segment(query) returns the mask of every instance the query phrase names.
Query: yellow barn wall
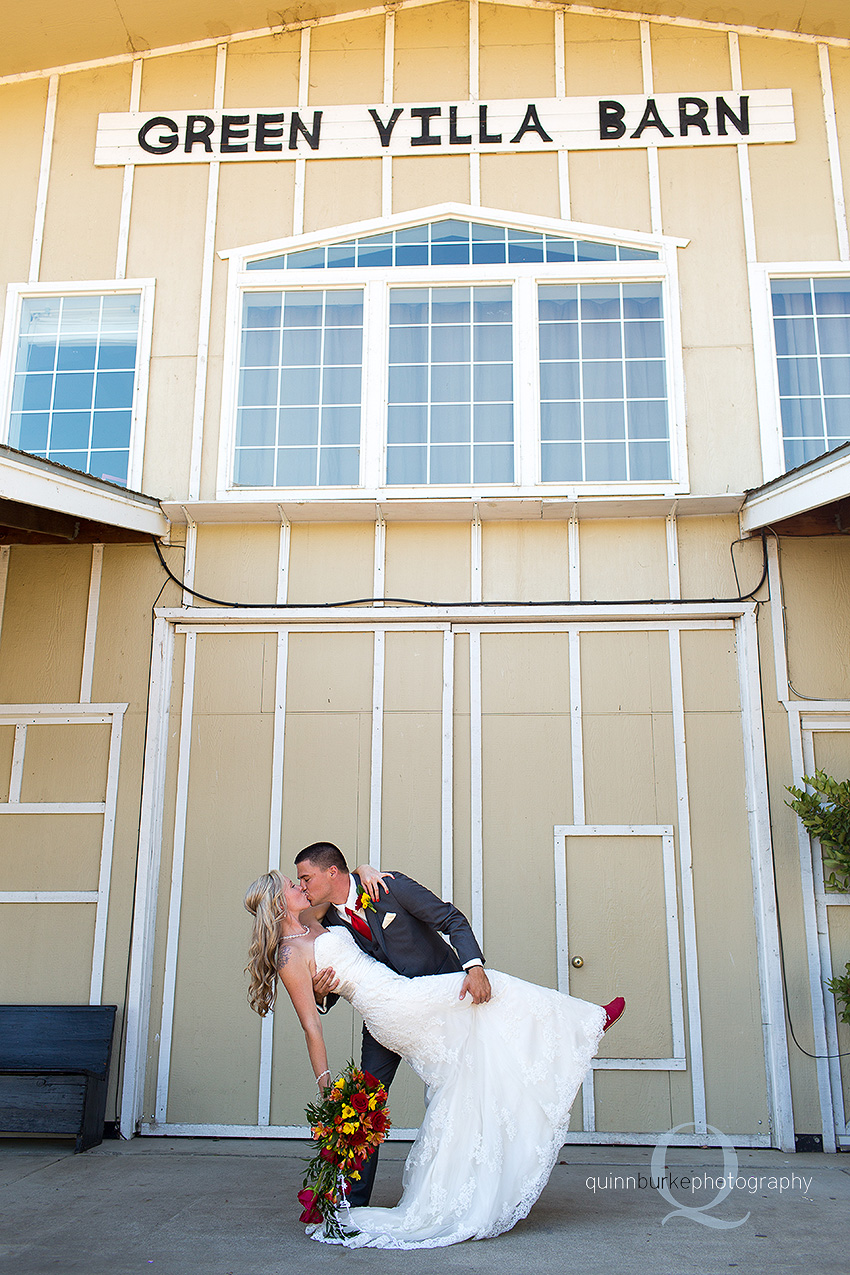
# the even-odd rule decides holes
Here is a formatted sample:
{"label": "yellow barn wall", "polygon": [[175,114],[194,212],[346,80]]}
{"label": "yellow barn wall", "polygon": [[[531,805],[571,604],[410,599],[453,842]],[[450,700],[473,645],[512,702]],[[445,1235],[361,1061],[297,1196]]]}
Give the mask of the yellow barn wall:
{"label": "yellow barn wall", "polygon": [[0,86],[0,166],[3,172],[4,194],[0,206],[0,280],[17,281],[27,279],[29,270],[42,144],[42,134],[47,96],[47,84],[37,80]]}

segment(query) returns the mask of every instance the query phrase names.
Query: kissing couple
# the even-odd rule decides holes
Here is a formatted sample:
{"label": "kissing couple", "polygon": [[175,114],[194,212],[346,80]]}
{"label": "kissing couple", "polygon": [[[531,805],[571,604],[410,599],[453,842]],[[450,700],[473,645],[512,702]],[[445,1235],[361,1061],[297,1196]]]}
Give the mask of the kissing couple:
{"label": "kissing couple", "polygon": [[[274,1005],[278,979],[283,983],[300,1021],[320,1094],[332,1082],[320,1018],[341,995],[363,1016],[362,1067],[389,1088],[402,1057],[426,1084],[426,1115],[405,1163],[402,1200],[393,1209],[369,1207],[378,1153],[365,1162],[349,1197],[351,1234],[335,1240],[314,1228],[311,1238],[356,1247],[403,1249],[438,1247],[500,1235],[528,1214],[547,1182],[568,1128],[570,1109],[605,1032],[624,1012],[622,996],[604,1007],[485,968],[483,955],[465,915],[407,876],[363,867],[351,874],[340,850],[330,843],[318,841],[296,856],[297,884],[273,870],[252,883],[244,905],[255,916],[249,962],[249,1004],[263,1017]],[[524,931],[527,900],[518,889],[517,937]]]}

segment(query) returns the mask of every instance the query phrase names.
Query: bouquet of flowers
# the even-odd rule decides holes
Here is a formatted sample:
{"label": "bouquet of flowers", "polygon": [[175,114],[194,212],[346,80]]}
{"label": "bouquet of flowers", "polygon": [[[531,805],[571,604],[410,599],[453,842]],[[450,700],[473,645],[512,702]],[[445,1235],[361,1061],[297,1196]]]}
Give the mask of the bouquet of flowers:
{"label": "bouquet of flowers", "polygon": [[306,1223],[324,1223],[325,1233],[329,1238],[342,1238],[344,1234],[339,1218],[351,1180],[359,1180],[361,1166],[385,1138],[391,1124],[386,1106],[387,1090],[374,1076],[355,1067],[352,1060],[336,1081],[314,1102],[307,1106],[306,1113],[318,1150],[308,1164],[299,1201],[304,1207],[300,1220]]}

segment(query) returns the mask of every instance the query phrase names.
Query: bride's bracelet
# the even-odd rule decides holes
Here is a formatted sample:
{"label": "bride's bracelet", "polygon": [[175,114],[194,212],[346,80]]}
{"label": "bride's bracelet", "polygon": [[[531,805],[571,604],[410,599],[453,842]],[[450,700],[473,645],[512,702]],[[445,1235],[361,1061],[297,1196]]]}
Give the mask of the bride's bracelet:
{"label": "bride's bracelet", "polygon": [[329,1070],[324,1070],[316,1079],[317,1087],[320,1093],[321,1089],[320,1081],[325,1075],[330,1076],[331,1074]]}

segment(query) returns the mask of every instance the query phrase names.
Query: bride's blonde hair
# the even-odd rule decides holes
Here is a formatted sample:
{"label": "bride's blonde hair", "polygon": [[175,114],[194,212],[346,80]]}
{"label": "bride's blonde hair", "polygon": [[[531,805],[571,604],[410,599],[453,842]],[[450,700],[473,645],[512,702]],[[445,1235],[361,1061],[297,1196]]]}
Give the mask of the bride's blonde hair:
{"label": "bride's blonde hair", "polygon": [[255,916],[248,962],[245,968],[250,980],[247,996],[250,1005],[262,1018],[274,1007],[276,993],[277,955],[280,938],[279,924],[282,915],[287,915],[283,899],[284,883],[278,870],[271,870],[252,883],[246,894],[244,902],[246,909]]}

